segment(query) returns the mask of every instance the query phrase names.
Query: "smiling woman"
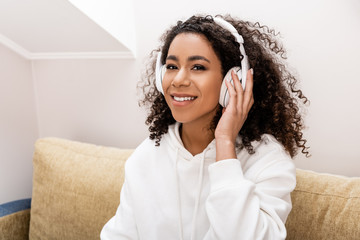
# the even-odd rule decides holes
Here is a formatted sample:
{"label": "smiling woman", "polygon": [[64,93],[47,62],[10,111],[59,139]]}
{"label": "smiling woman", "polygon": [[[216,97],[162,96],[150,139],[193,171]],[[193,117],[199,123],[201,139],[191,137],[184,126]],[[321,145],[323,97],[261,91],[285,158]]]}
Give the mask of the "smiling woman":
{"label": "smiling woman", "polygon": [[[281,58],[284,51],[268,29],[255,24],[234,19],[230,17],[193,16],[184,22],[180,21],[164,34],[162,46],[155,56],[140,87],[144,92],[144,98],[141,103],[151,107],[146,123],[150,125],[150,137],[141,144],[127,161],[125,178],[118,210],[103,228],[101,235],[103,239],[286,239],[285,221],[291,209],[290,192],[294,189],[296,182],[295,167],[291,159],[299,148],[307,155],[305,141],[302,137],[302,118],[298,113],[298,106],[301,101],[307,101],[300,90],[296,89],[296,80],[286,69]],[[224,88],[229,99],[226,103],[221,100]]]}
{"label": "smiling woman", "polygon": [[[214,51],[209,41],[202,35],[190,33],[184,33],[177,35],[170,46],[166,62],[166,72],[163,79],[162,84],[165,99],[171,111],[173,118],[178,122],[182,123],[181,137],[184,145],[189,152],[194,155],[201,153],[206,146],[211,142],[214,137],[212,133],[205,130],[210,129],[210,124],[215,116],[218,108],[218,104],[222,79],[221,63]],[[204,136],[208,136],[207,141],[199,141],[193,136]]]}
{"label": "smiling woman", "polygon": [[187,33],[182,33],[175,38],[170,46],[166,63],[167,70],[164,76],[162,84],[166,101],[171,111],[172,115],[176,121],[183,123],[183,133],[186,131],[185,126],[202,131],[202,128],[207,126],[215,116],[217,110],[220,91],[219,90],[222,82],[221,63],[211,46],[210,42],[202,35]]}
{"label": "smiling woman", "polygon": [[[253,95],[256,100],[254,105],[248,113],[248,120],[244,124],[239,133],[242,138],[241,144],[249,153],[253,153],[252,141],[259,140],[264,133],[269,133],[282,143],[289,154],[294,157],[299,149],[307,156],[309,155],[306,145],[306,141],[303,137],[303,117],[299,112],[299,106],[308,101],[301,90],[297,89],[297,79],[288,71],[284,62],[285,50],[275,35],[275,31],[259,24],[234,19],[228,16],[229,22],[233,24],[245,42],[244,46],[251,66],[254,70],[254,80]],[[191,18],[187,21],[175,26],[164,34],[162,38],[164,43],[161,49],[161,62],[165,64],[170,45],[176,36],[181,33],[187,33],[200,34],[206,37],[221,62],[221,71],[223,76],[235,65],[241,66],[242,54],[239,53],[239,45],[234,39],[230,32],[218,25],[206,20],[202,22],[196,18]],[[166,103],[162,91],[156,88],[155,79],[155,63],[157,55],[153,55],[153,63],[148,66],[144,80],[138,84],[144,93],[144,98],[140,101],[141,105],[151,107],[146,123],[150,125],[150,138],[155,140],[159,144],[163,134],[166,133],[169,125],[175,123],[169,107]],[[222,113],[221,105],[211,124],[211,130],[215,129]]]}

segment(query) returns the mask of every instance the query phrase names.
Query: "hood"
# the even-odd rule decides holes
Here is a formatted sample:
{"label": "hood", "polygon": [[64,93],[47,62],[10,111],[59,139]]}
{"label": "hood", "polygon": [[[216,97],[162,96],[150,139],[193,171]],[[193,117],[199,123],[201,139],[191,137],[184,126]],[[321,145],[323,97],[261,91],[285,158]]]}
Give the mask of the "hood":
{"label": "hood", "polygon": [[[177,122],[169,126],[168,131],[168,135],[166,135],[166,141],[174,151],[177,151],[178,157],[179,157],[185,160],[189,160],[190,161],[194,156],[185,148],[181,139],[179,130],[180,130],[181,123]],[[214,158],[216,149],[215,139],[213,139],[204,150],[202,153],[196,154],[198,155],[203,154],[204,161],[210,158]]]}

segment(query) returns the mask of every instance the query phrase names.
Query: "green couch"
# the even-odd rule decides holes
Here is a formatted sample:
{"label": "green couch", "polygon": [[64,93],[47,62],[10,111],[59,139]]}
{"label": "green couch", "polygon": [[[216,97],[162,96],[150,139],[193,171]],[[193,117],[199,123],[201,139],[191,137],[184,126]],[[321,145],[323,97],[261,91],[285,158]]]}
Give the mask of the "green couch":
{"label": "green couch", "polygon": [[[120,190],[124,179],[124,163],[133,150],[112,148],[54,138],[47,138],[36,141],[33,162],[34,171],[33,176],[33,190],[31,208],[25,209],[0,217],[0,240],[41,239],[83,240],[99,239],[99,235],[103,225],[115,214],[119,201]],[[297,185],[292,195],[293,209],[288,218],[286,225],[288,232],[288,239],[311,240],[333,239],[360,240],[360,178],[349,178],[327,174],[323,174],[297,169]]]}

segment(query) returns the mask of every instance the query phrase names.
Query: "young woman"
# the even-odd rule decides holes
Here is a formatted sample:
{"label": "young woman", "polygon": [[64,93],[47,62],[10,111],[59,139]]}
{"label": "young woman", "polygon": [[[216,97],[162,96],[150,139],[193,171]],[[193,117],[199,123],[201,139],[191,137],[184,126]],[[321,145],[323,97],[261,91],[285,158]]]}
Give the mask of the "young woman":
{"label": "young woman", "polygon": [[102,240],[119,239],[222,239],[226,240],[245,239],[286,239],[285,221],[291,209],[290,194],[296,184],[295,168],[291,158],[301,149],[304,154],[308,154],[302,134],[303,124],[299,109],[300,104],[307,101],[300,90],[296,89],[296,80],[286,69],[282,61],[285,52],[275,39],[273,31],[259,25],[234,19],[230,17],[193,16],[184,22],[180,21],[163,35],[163,46],[153,56],[153,61],[140,88],[144,90],[144,97],[141,103],[151,107],[147,120],[151,136],[141,144],[127,161],[125,171],[125,180],[121,193],[120,204],[115,216],[104,226],[101,235]]}

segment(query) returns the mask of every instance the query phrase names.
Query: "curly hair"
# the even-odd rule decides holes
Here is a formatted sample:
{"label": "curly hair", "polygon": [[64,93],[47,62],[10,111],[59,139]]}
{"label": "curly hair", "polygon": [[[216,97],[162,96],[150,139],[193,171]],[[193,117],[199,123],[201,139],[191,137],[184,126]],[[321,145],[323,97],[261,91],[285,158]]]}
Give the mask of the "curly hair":
{"label": "curly hair", "polygon": [[[260,140],[263,134],[271,134],[282,144],[291,157],[295,156],[300,147],[302,154],[309,155],[306,140],[303,136],[304,123],[300,110],[300,105],[305,104],[309,101],[296,86],[298,81],[295,76],[289,72],[284,61],[286,57],[286,51],[277,38],[277,33],[273,30],[259,24],[233,18],[228,15],[221,17],[231,23],[243,37],[245,50],[248,56],[250,65],[254,70],[254,85],[253,89],[254,103],[243,126],[238,134],[241,138],[240,148],[245,148],[251,155],[255,152],[251,142]],[[211,16],[193,16],[184,22],[180,21],[165,32],[161,38],[163,43],[161,48],[152,51],[150,55],[150,63],[137,87],[143,91],[143,96],[139,102],[139,106],[148,106],[150,110],[145,123],[149,125],[150,137],[159,145],[163,134],[167,133],[168,126],[176,122],[172,115],[163,95],[156,89],[155,76],[156,56],[161,49],[162,55],[161,61],[164,65],[170,45],[175,37],[181,33],[191,33],[200,34],[206,37],[220,61],[223,75],[234,66],[241,66],[242,57],[239,50],[239,44],[229,31],[216,24]],[[222,108],[219,104],[218,111],[211,125],[214,131],[222,113]]]}

